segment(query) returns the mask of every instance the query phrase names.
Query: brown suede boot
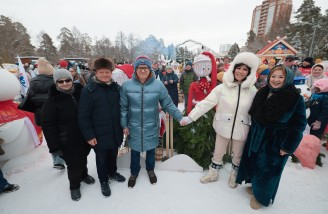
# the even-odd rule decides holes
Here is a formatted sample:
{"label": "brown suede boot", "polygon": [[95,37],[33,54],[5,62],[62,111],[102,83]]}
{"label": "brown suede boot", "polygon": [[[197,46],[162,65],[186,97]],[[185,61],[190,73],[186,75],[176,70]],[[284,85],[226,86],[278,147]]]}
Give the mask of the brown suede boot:
{"label": "brown suede boot", "polygon": [[250,203],[250,207],[255,210],[257,210],[263,206],[258,202],[254,196],[255,195],[251,196]]}
{"label": "brown suede boot", "polygon": [[250,195],[253,195],[253,191],[251,186],[250,186],[246,188],[246,192]]}

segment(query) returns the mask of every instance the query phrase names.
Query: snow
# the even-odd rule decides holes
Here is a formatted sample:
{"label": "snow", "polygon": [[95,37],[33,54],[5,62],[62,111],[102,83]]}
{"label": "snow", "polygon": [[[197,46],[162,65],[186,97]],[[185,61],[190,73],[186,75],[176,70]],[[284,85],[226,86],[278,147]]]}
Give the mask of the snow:
{"label": "snow", "polygon": [[[158,177],[157,185],[151,185],[144,168],[140,172],[136,186],[132,189],[127,188],[127,180],[123,183],[111,182],[112,195],[108,198],[104,198],[100,191],[100,185],[98,179],[94,185],[81,184],[82,199],[77,202],[71,201],[66,169],[61,171],[52,168],[52,160],[45,143],[28,154],[8,161],[2,168],[9,182],[19,184],[21,188],[16,192],[0,194],[0,214],[30,213],[37,214],[77,213],[81,214],[100,213],[124,214],[131,213],[153,214],[158,213],[189,213],[259,213],[250,208],[249,203],[250,196],[246,192],[246,185],[239,186],[235,189],[229,188],[227,184],[231,165],[227,164],[220,171],[219,181],[207,184],[200,184],[199,179],[203,174],[193,160],[185,155],[176,155],[164,162],[157,162],[155,170]],[[322,159],[324,166],[313,169],[303,168],[298,164],[288,162],[284,171],[275,202],[267,208],[261,208],[260,212],[269,214],[286,213],[312,213],[321,214],[328,213],[328,191],[327,184],[328,172],[328,152],[322,147],[322,151],[327,157]],[[129,177],[129,152],[118,159],[119,172],[127,178]],[[97,178],[94,153],[92,150],[88,158],[89,174]]]}

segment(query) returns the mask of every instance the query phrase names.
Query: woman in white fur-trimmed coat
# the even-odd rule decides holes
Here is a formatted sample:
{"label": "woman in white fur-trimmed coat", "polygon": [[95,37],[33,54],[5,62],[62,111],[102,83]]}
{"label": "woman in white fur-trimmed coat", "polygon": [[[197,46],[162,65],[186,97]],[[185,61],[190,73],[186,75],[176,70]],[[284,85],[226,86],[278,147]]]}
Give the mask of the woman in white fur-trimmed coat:
{"label": "woman in white fur-trimmed coat", "polygon": [[195,121],[211,109],[216,106],[216,112],[213,123],[213,127],[216,132],[216,137],[215,150],[213,154],[212,162],[209,167],[209,171],[207,175],[201,177],[200,181],[203,183],[217,181],[219,176],[218,172],[223,164],[223,157],[231,140],[232,145],[233,158],[232,159],[232,169],[230,174],[229,185],[232,188],[238,187],[235,181],[244,146],[251,121],[248,113],[254,97],[257,91],[256,87],[253,85],[256,81],[256,74],[259,64],[259,59],[254,53],[244,52],[237,55],[231,64],[228,70],[223,77],[223,84],[217,86],[212,91],[205,99],[198,103],[188,116],[183,118],[183,125],[186,125],[194,121]]}

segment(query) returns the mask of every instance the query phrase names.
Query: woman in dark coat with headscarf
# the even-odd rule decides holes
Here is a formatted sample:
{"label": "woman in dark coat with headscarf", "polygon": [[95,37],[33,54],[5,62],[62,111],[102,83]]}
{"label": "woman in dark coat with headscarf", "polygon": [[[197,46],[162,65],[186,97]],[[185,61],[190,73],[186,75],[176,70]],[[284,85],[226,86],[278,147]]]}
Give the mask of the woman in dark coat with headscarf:
{"label": "woman in dark coat with headscarf", "polygon": [[302,134],[307,124],[303,98],[298,92],[293,83],[293,72],[288,68],[281,65],[272,69],[268,76],[268,85],[260,88],[255,97],[249,112],[252,118],[252,124],[246,142],[237,177],[236,182],[240,184],[244,181],[252,184],[252,188],[248,192],[252,194],[250,202],[251,209],[259,209],[262,205],[267,206],[274,201],[284,167],[288,159],[289,155],[293,154],[302,139]]}
{"label": "woman in dark coat with headscarf", "polygon": [[42,111],[42,126],[50,153],[56,154],[61,157],[66,161],[68,172],[68,177],[70,184],[71,200],[77,201],[81,198],[80,187],[80,182],[83,181],[88,184],[92,184],[95,183],[94,178],[88,175],[87,162],[87,157],[90,151],[90,147],[84,139],[78,125],[78,105],[82,88],[82,84],[72,82],[73,78],[69,71],[65,69],[59,69],[55,71],[53,76],[55,84],[51,86],[48,100],[44,103]]}

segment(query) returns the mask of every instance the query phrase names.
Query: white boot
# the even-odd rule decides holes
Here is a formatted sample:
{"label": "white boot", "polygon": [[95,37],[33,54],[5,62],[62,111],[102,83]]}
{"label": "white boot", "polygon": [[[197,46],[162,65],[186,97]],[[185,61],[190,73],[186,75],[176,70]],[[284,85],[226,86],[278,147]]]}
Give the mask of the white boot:
{"label": "white boot", "polygon": [[236,188],[238,184],[236,182],[235,184],[237,173],[238,172],[232,169],[230,173],[229,184],[228,182],[229,187],[234,188]]}
{"label": "white boot", "polygon": [[230,173],[229,183],[228,181],[228,183],[229,187],[234,188],[235,188],[239,185],[236,183],[235,183],[238,171],[238,166],[237,166],[233,164],[232,165],[232,169]]}
{"label": "white boot", "polygon": [[209,165],[209,170],[207,175],[205,175],[200,178],[200,182],[204,184],[211,182],[217,181],[219,176],[218,170],[223,167],[221,166],[223,165],[217,164],[216,164],[212,162],[210,166]]}

